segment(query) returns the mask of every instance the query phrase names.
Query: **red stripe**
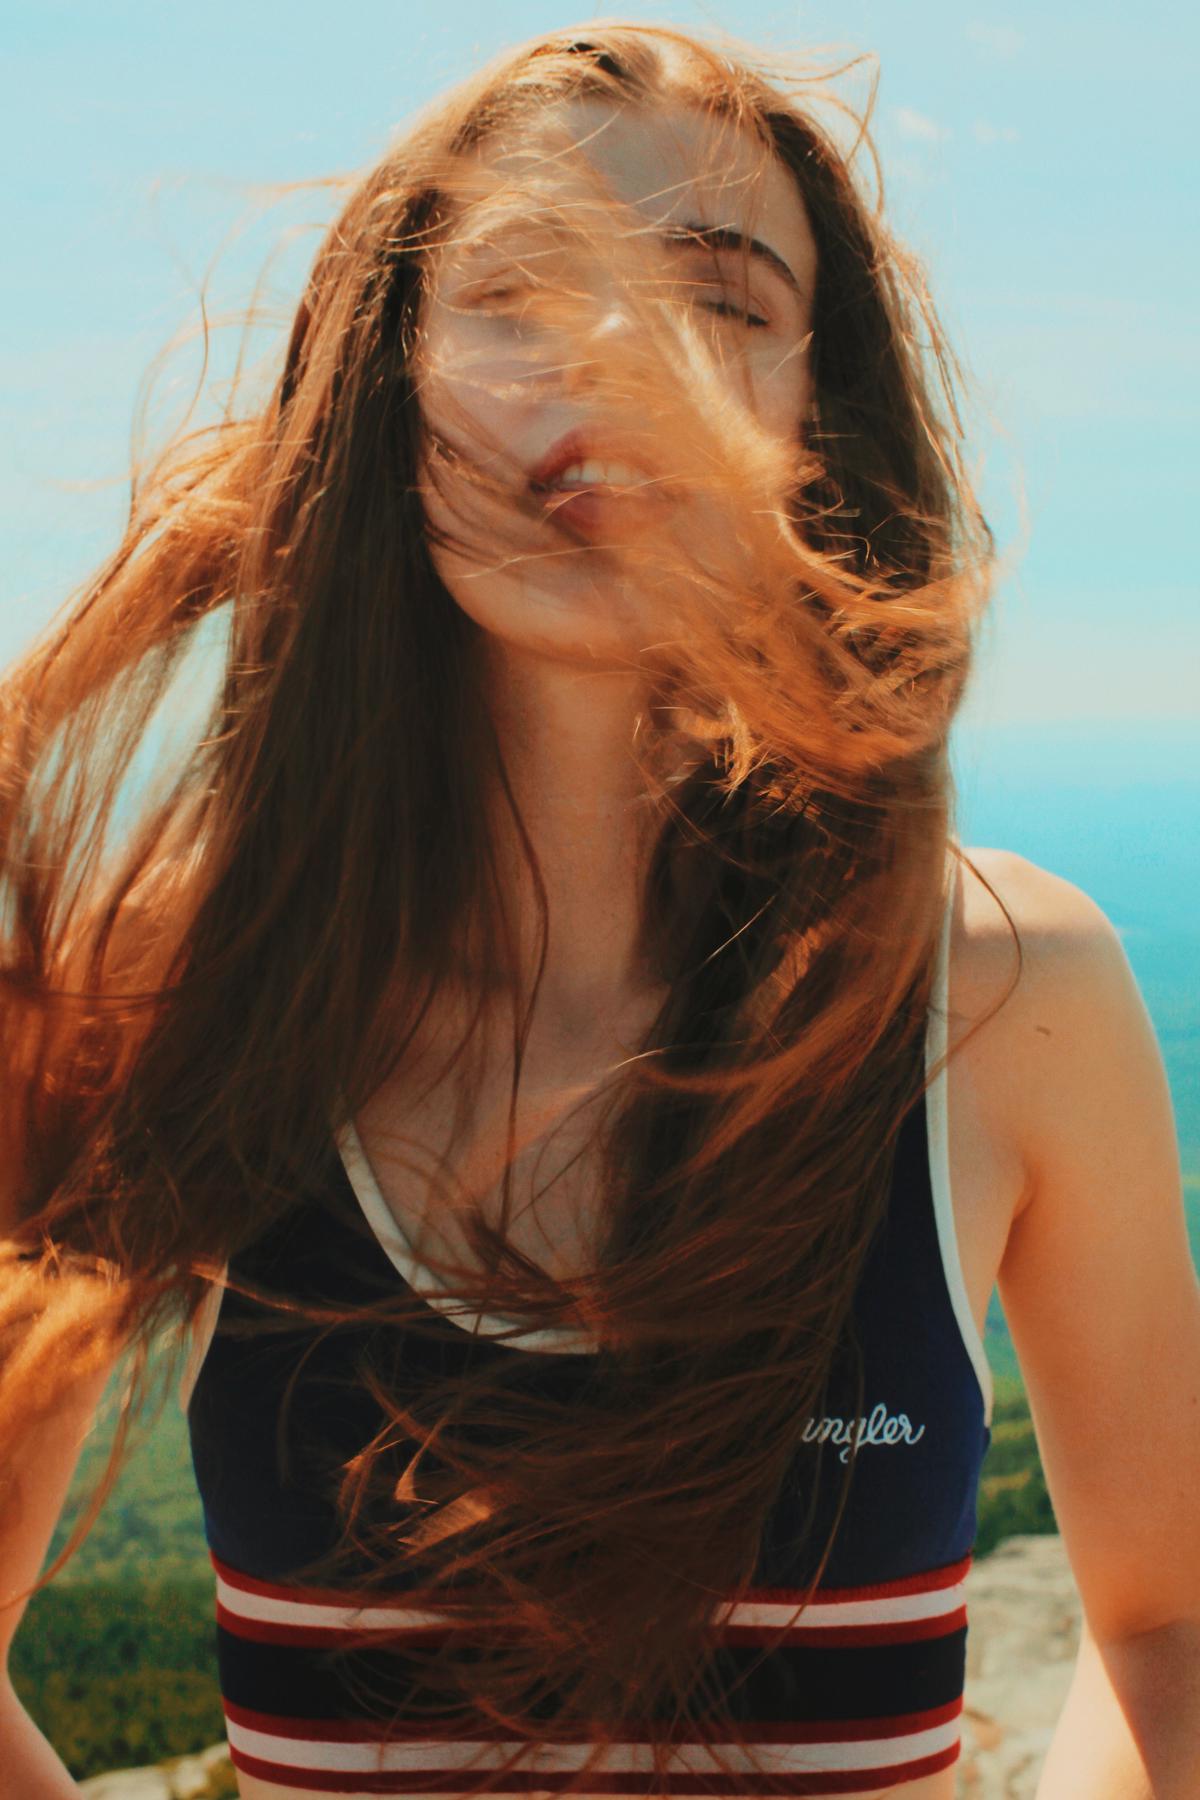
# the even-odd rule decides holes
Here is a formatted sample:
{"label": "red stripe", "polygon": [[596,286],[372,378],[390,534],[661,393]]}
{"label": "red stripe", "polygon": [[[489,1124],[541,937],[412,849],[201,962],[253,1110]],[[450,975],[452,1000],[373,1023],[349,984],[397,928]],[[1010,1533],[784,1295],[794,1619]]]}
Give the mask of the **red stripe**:
{"label": "red stripe", "polygon": [[[317,1604],[329,1604],[344,1608],[357,1604],[379,1606],[433,1606],[437,1596],[430,1588],[382,1591],[358,1596],[350,1591],[274,1583],[249,1575],[225,1563],[209,1551],[213,1567],[226,1583],[243,1591],[273,1598]],[[818,1587],[811,1597],[812,1603],[835,1604],[849,1601],[897,1597],[952,1587],[963,1580],[973,1563],[970,1554],[956,1562],[936,1569],[893,1580],[854,1587]],[[740,1590],[729,1598],[741,1602],[799,1606],[808,1590],[799,1587],[767,1586]]]}
{"label": "red stripe", "polygon": [[[951,1635],[968,1627],[967,1607],[963,1604],[953,1611],[926,1619],[860,1625],[728,1626],[704,1632],[705,1637],[728,1648],[846,1648],[896,1644],[913,1644]],[[244,1641],[298,1647],[378,1647],[384,1635],[380,1628],[306,1625],[251,1619],[231,1612],[219,1601],[216,1607],[216,1624],[230,1635]],[[430,1652],[466,1636],[466,1629],[432,1625],[395,1628],[388,1636],[393,1645]],[[508,1632],[472,1633],[469,1638],[473,1644],[516,1639],[517,1627]]]}
{"label": "red stripe", "polygon": [[397,1646],[433,1650],[451,1642],[492,1643],[520,1641],[522,1632],[516,1623],[503,1627],[498,1625],[486,1634],[469,1632],[469,1628],[436,1624],[384,1628],[341,1625],[313,1625],[254,1619],[232,1612],[218,1600],[215,1611],[216,1623],[229,1634],[245,1641],[315,1647],[379,1647],[385,1640]]}
{"label": "red stripe", "polygon": [[[415,1743],[460,1741],[464,1738],[515,1745],[516,1741],[486,1721],[464,1725],[460,1719],[449,1723],[444,1738],[429,1730],[429,1718],[385,1724],[381,1721],[295,1718],[258,1712],[225,1701],[224,1713],[231,1724],[300,1742],[336,1743],[369,1742]],[[949,1723],[962,1714],[963,1697],[937,1707],[911,1713],[869,1719],[741,1722],[749,1742],[781,1746],[831,1742],[848,1743],[903,1736]],[[622,1726],[620,1742],[644,1745],[651,1740],[648,1726],[633,1722]],[[672,1741],[689,1746],[703,1745],[703,1739],[680,1736]],[[583,1733],[573,1740],[565,1730],[562,1741],[583,1742]]]}
{"label": "red stripe", "polygon": [[[755,1776],[752,1772],[722,1774],[715,1771],[701,1778],[685,1773],[667,1779],[667,1793],[677,1796],[730,1796],[753,1795],[820,1796],[861,1794],[865,1789],[891,1785],[940,1772],[958,1760],[962,1746],[957,1743],[936,1754],[904,1763],[857,1770],[815,1773],[790,1772]],[[470,1784],[462,1772],[439,1769],[371,1773],[300,1770],[231,1750],[231,1760],[237,1770],[266,1781],[322,1792],[400,1794],[416,1792],[463,1793]],[[601,1770],[573,1783],[574,1793],[641,1795],[649,1792],[650,1773],[606,1773]],[[554,1777],[545,1771],[518,1769],[490,1776],[492,1792],[519,1793],[533,1789],[554,1792]],[[476,1782],[485,1771],[475,1770],[472,1777]]]}
{"label": "red stripe", "polygon": [[[972,1555],[968,1555],[958,1561],[932,1570],[889,1581],[852,1587],[818,1587],[813,1594],[814,1602],[826,1603],[891,1597],[926,1592],[956,1585],[964,1579],[972,1566]],[[761,1602],[783,1601],[798,1604],[808,1590],[791,1587],[759,1587],[740,1593],[739,1598]]]}

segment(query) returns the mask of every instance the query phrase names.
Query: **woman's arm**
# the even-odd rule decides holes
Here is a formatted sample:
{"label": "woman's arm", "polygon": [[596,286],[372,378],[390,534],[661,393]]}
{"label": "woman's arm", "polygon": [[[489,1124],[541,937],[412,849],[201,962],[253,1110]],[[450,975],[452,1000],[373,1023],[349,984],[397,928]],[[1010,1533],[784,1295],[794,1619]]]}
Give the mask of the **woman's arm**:
{"label": "woman's arm", "polygon": [[[75,1382],[51,1410],[0,1446],[0,1800],[61,1800],[80,1791],[60,1759],[23,1708],[12,1687],[8,1665],[11,1646],[26,1609],[27,1592],[41,1573],[82,1449],[121,1352],[114,1348],[91,1373]],[[113,934],[108,965],[110,974],[128,974],[136,958],[155,955],[152,901],[162,906],[182,893],[189,866],[182,853],[161,858],[131,893]],[[0,1241],[8,1237],[20,1219],[24,1140],[22,1123],[13,1117],[11,1083],[0,1094]],[[86,979],[81,959],[67,962],[67,981]]]}
{"label": "woman's arm", "polygon": [[1081,1795],[1088,1800],[1153,1800],[1153,1791],[1136,1740],[1105,1663],[1085,1620],[1072,1680],[1039,1780],[1036,1800],[1072,1800]]}
{"label": "woman's arm", "polygon": [[1030,1177],[1030,1197],[1012,1225],[999,1276],[1001,1298],[1023,1372],[1051,1497],[1080,1592],[1092,1642],[1082,1645],[1076,1681],[1039,1788],[1039,1800],[1140,1800],[1147,1787],[1135,1767],[1106,1776],[1095,1768],[1098,1732],[1121,1738],[1111,1707],[1115,1694],[1156,1800],[1197,1800],[1200,1784],[1200,1291],[1189,1251],[1174,1119],[1159,1047],[1117,931],[1081,890],[1018,858],[1011,858],[1003,893],[1021,933],[1027,966],[1013,1000],[1006,1045],[1017,1061],[1018,1134]]}
{"label": "woman's arm", "polygon": [[0,1800],[64,1800],[80,1791],[62,1762],[22,1707],[12,1687],[8,1671],[8,1652],[26,1607],[23,1596],[41,1571],[84,1442],[111,1371],[106,1367],[78,1385],[68,1401],[47,1418],[7,1457],[3,1474],[10,1496],[10,1516],[0,1540]]}
{"label": "woman's arm", "polygon": [[5,1681],[0,1687],[0,1800],[78,1800],[82,1791],[49,1743],[20,1704],[9,1684]]}

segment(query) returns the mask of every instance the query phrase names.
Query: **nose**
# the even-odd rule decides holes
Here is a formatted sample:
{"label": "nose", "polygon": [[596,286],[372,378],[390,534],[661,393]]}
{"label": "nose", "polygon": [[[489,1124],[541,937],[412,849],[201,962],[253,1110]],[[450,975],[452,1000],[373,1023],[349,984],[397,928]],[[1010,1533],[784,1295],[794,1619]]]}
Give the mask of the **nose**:
{"label": "nose", "polygon": [[568,392],[589,387],[595,380],[606,357],[618,352],[622,344],[632,340],[634,325],[630,307],[617,296],[609,295],[580,321],[576,328],[560,341],[559,378]]}
{"label": "nose", "polygon": [[633,321],[628,307],[614,300],[606,304],[588,335],[592,339],[603,342],[608,342],[629,332],[632,328]]}

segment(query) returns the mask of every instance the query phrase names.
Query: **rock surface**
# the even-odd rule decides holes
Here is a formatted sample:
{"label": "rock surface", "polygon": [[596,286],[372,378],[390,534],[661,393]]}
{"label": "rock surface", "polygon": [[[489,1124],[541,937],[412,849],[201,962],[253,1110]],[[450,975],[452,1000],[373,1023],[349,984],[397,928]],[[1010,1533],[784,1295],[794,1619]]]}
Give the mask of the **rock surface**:
{"label": "rock surface", "polygon": [[195,1754],[173,1759],[158,1766],[110,1773],[94,1777],[79,1783],[81,1791],[90,1800],[221,1800],[236,1793],[236,1784],[226,1744],[222,1742]]}
{"label": "rock surface", "polygon": [[[1034,1800],[1038,1776],[1070,1683],[1081,1627],[1081,1605],[1060,1537],[1028,1536],[1010,1539],[972,1567],[967,1582],[969,1620],[967,1681],[957,1788],[958,1800]],[[215,1800],[234,1791],[224,1743],[157,1768],[124,1771],[92,1778],[80,1785],[88,1800]]]}
{"label": "rock surface", "polygon": [[1034,1800],[1038,1777],[1071,1681],[1082,1625],[1081,1603],[1060,1537],[1025,1536],[1009,1539],[972,1567],[968,1577],[968,1664],[958,1788],[959,1800]]}

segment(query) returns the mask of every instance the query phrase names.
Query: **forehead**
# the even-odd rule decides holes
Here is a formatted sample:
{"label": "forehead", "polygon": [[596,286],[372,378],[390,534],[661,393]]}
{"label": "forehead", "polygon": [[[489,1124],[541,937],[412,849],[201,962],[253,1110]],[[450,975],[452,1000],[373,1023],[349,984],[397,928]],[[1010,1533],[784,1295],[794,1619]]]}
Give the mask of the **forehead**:
{"label": "forehead", "polygon": [[785,260],[802,283],[815,275],[816,247],[807,213],[792,172],[745,127],[711,116],[685,101],[659,102],[652,107],[618,106],[599,99],[576,99],[545,108],[535,121],[508,128],[476,153],[476,170],[481,177],[534,174],[541,186],[561,168],[564,185],[570,183],[570,169],[586,165],[618,199],[655,221],[732,227],[762,240]]}

